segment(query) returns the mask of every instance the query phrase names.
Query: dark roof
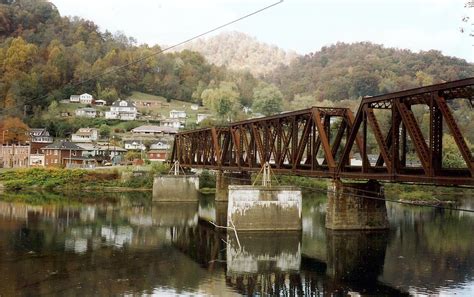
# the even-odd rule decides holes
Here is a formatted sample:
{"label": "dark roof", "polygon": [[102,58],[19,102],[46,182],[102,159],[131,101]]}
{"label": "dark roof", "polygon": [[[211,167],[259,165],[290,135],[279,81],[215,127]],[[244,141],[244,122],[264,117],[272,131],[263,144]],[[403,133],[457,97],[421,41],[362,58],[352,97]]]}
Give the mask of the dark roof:
{"label": "dark roof", "polygon": [[43,150],[51,149],[68,150],[79,150],[83,151],[84,149],[71,142],[65,141],[57,141],[43,148]]}
{"label": "dark roof", "polygon": [[[132,102],[128,100],[123,100],[119,99],[119,100],[114,101],[112,105],[112,106],[117,107],[135,107],[135,104]],[[123,101],[124,101],[128,104],[126,106],[122,106],[119,104]]]}
{"label": "dark roof", "polygon": [[42,136],[42,135],[46,136],[50,136],[49,132],[45,129],[47,128],[30,128],[30,130],[29,131],[31,136]]}

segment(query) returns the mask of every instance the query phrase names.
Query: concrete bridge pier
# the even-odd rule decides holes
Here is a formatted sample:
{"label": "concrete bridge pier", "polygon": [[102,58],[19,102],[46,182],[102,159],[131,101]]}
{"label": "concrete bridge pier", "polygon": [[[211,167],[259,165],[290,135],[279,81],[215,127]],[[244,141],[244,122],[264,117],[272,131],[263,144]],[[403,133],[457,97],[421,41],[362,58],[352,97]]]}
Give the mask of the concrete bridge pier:
{"label": "concrete bridge pier", "polygon": [[197,202],[199,193],[199,176],[179,175],[158,175],[154,177],[153,188],[153,202]]}
{"label": "concrete bridge pier", "polygon": [[365,230],[388,229],[389,225],[386,206],[384,198],[383,186],[376,181],[371,180],[366,183],[344,183],[339,180],[333,180],[328,187],[328,202],[326,218],[326,228],[334,230]]}
{"label": "concrete bridge pier", "polygon": [[235,226],[237,231],[300,231],[302,228],[302,197],[300,188],[279,186],[239,186],[231,185],[229,188],[229,197],[227,219],[227,226]]}
{"label": "concrete bridge pier", "polygon": [[231,185],[251,185],[251,175],[247,172],[236,173],[234,172],[225,172],[220,170],[216,172],[216,188],[215,201],[228,201],[228,193],[229,195],[228,186]]}

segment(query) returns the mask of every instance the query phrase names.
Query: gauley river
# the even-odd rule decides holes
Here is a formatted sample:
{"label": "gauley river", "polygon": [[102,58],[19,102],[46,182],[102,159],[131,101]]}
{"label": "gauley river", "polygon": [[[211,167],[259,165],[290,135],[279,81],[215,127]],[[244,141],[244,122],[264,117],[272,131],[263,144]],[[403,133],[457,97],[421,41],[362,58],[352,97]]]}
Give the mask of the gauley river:
{"label": "gauley river", "polygon": [[[303,205],[303,231],[295,233],[240,233],[237,240],[233,234],[209,224],[209,219],[222,225],[226,218],[226,204],[214,202],[213,196],[201,196],[199,203],[151,203],[151,193],[108,194],[92,193],[58,195],[35,193],[22,193],[22,199],[31,203],[0,201],[0,296],[95,296],[125,295],[129,296],[170,295],[287,295],[372,296],[415,295],[424,296],[441,295],[474,296],[474,213],[471,213],[387,203],[391,229],[383,232],[335,232],[324,229],[326,200],[319,195],[305,194]],[[459,206],[474,209],[474,198],[466,197]],[[38,195],[49,195],[50,204],[38,204]]]}

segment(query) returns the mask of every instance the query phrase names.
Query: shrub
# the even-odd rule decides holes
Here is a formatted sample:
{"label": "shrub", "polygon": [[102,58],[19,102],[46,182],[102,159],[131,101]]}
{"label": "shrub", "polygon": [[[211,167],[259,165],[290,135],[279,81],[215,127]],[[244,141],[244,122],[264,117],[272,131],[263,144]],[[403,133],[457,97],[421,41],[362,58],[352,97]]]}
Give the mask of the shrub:
{"label": "shrub", "polygon": [[203,170],[200,176],[199,177],[199,187],[200,189],[205,188],[215,188],[216,186],[216,180],[215,175],[211,174],[208,170]]}

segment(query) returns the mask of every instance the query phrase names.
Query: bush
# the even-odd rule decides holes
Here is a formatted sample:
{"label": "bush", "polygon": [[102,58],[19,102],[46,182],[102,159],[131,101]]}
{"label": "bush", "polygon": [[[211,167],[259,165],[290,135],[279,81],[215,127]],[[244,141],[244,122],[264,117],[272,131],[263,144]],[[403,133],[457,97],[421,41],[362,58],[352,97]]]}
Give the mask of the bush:
{"label": "bush", "polygon": [[170,167],[168,163],[154,162],[151,167],[151,172],[155,174],[168,174],[170,169]]}
{"label": "bush", "polygon": [[12,180],[2,183],[4,184],[4,188],[9,191],[18,191],[22,190],[25,186],[25,185],[24,181],[20,180]]}
{"label": "bush", "polygon": [[215,175],[211,174],[208,170],[203,170],[200,176],[199,177],[199,187],[200,189],[207,188],[215,188],[216,186],[216,180]]}

